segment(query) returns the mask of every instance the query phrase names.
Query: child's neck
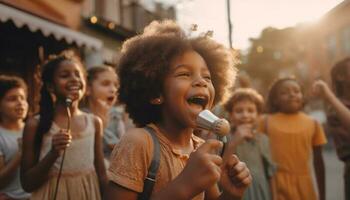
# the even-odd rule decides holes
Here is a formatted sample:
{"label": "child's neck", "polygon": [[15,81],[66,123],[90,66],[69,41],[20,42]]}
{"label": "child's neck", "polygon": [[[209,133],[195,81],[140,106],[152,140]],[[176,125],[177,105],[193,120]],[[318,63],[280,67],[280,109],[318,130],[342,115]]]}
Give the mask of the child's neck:
{"label": "child's neck", "polygon": [[181,128],[171,123],[162,122],[155,125],[160,129],[164,136],[168,138],[168,139],[172,144],[175,147],[183,149],[188,149],[186,148],[192,149],[193,147],[191,137],[192,139],[193,129],[191,128]]}
{"label": "child's neck", "polygon": [[[63,113],[65,116],[67,113],[66,114],[67,110],[67,106],[63,104],[57,103],[55,107],[55,112],[58,113]],[[76,113],[80,111],[77,104],[73,102],[73,103],[69,108],[70,112],[72,116],[76,114]]]}
{"label": "child's neck", "polygon": [[1,120],[0,125],[2,127],[8,130],[15,131],[21,131],[23,129],[24,125],[24,123],[22,119],[15,120],[11,120],[3,119],[5,120]]}

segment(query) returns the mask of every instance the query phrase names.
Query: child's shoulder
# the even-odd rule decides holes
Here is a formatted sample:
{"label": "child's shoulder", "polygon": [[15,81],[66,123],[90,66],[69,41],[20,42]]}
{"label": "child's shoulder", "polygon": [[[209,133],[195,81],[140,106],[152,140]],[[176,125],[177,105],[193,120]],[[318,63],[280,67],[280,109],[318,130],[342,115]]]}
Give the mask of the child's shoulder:
{"label": "child's shoulder", "polygon": [[146,146],[150,145],[150,141],[152,140],[151,135],[143,128],[131,128],[123,135],[120,142],[123,143],[128,144],[132,143],[134,145]]}

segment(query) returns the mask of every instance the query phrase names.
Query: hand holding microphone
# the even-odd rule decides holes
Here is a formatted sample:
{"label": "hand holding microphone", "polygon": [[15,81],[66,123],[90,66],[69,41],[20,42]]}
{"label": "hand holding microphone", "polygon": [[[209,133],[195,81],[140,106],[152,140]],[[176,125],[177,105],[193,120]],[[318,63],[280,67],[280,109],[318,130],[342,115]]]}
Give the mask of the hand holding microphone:
{"label": "hand holding microphone", "polygon": [[[62,154],[62,159],[61,161],[58,175],[55,190],[53,200],[56,200],[57,196],[58,189],[61,176],[64,162],[65,157],[66,149],[71,141],[71,134],[70,136],[71,128],[71,113],[70,108],[72,104],[73,100],[71,98],[67,97],[65,100],[65,103],[67,115],[67,123],[66,134],[58,134],[58,136],[56,134],[56,137],[66,137],[68,136],[69,138],[68,143],[63,145],[63,150],[60,151],[59,152],[59,156],[61,153],[61,151],[63,151]],[[67,141],[66,139],[65,141]]]}
{"label": "hand holding microphone", "polygon": [[230,125],[226,119],[221,119],[216,116],[211,112],[208,110],[202,110],[204,111],[200,112],[198,116],[196,121],[197,123],[197,127],[200,129],[207,130],[215,133],[223,142],[223,147],[221,151],[220,156],[222,156],[224,152],[226,140],[225,136],[230,132]]}

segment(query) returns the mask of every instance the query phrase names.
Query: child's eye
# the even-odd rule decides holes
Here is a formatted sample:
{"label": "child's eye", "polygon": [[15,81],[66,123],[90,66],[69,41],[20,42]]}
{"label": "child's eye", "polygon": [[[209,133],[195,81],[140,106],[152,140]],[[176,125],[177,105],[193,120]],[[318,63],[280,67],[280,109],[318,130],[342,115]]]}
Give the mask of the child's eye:
{"label": "child's eye", "polygon": [[175,76],[180,77],[189,77],[190,75],[190,73],[186,72],[183,72],[179,73]]}
{"label": "child's eye", "polygon": [[211,76],[209,75],[203,77],[205,78],[205,79],[209,81],[211,81]]}

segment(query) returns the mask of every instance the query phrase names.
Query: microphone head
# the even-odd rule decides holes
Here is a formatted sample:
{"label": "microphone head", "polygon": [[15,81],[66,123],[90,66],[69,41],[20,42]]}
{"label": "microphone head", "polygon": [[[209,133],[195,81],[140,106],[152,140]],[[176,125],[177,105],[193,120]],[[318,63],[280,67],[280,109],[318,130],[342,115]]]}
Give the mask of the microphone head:
{"label": "microphone head", "polygon": [[208,110],[202,110],[204,111],[200,112],[197,118],[196,123],[197,121],[197,126],[198,128],[214,132],[216,134],[222,137],[228,134],[230,130],[230,126],[229,122],[225,119],[221,119],[216,116],[211,112]]}
{"label": "microphone head", "polygon": [[72,99],[68,98],[66,98],[65,103],[66,107],[70,107],[72,104]]}

